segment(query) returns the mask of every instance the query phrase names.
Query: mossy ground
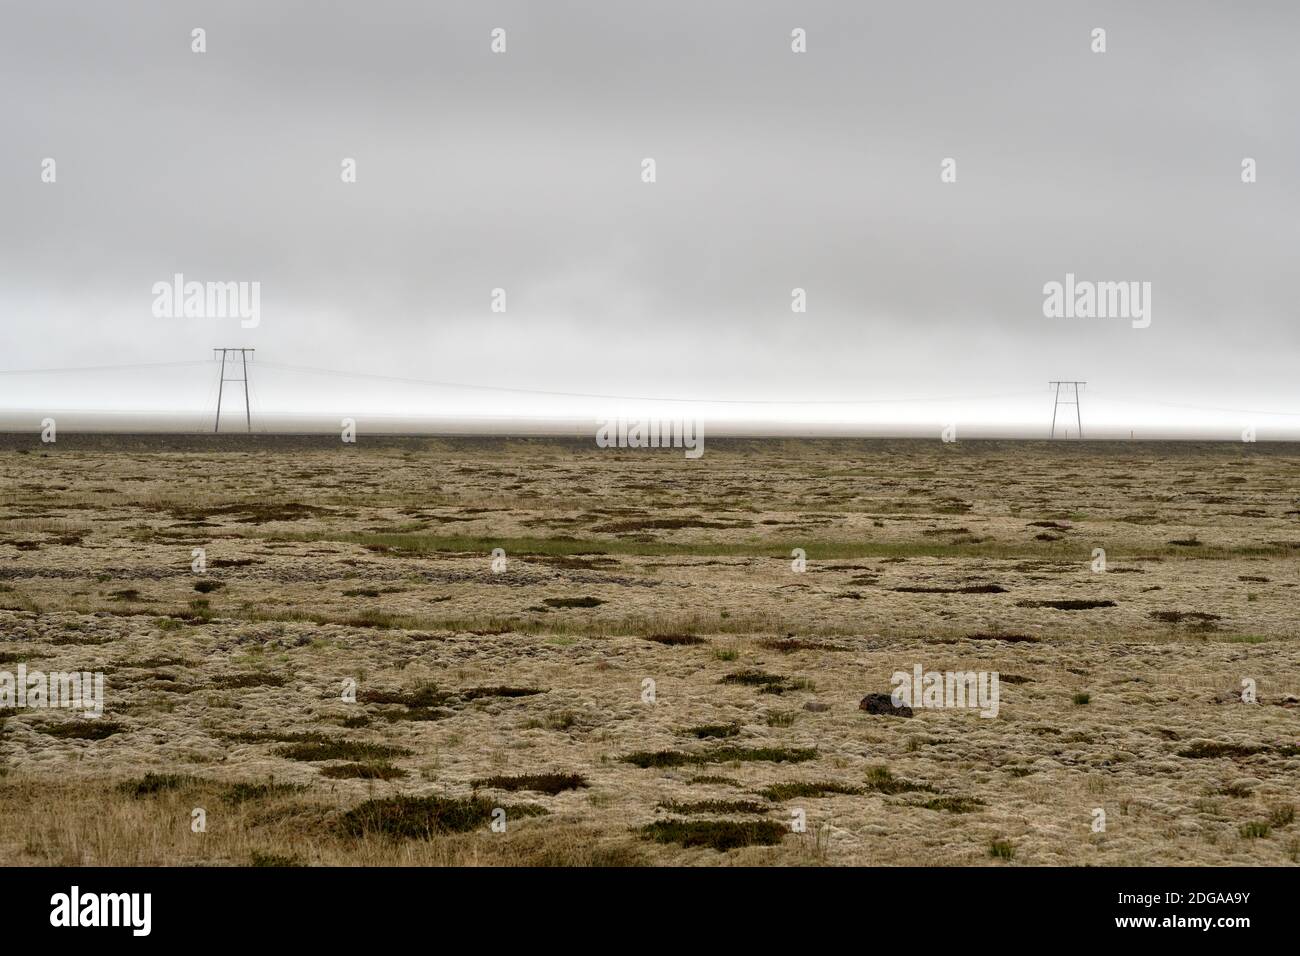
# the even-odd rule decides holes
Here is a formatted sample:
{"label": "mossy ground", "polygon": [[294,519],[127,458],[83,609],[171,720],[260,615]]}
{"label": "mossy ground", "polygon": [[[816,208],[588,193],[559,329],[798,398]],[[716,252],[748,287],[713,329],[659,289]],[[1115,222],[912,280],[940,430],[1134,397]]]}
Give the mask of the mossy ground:
{"label": "mossy ground", "polygon": [[[639,863],[1295,864],[1300,856],[1294,813],[1300,664],[1300,500],[1296,497],[1297,448],[1279,446],[889,442],[717,442],[700,461],[561,443],[373,439],[350,449],[285,439],[186,439],[164,446],[139,437],[60,437],[57,449],[0,447],[0,665],[104,672],[107,711],[97,720],[29,708],[0,711],[0,853],[12,863],[242,865],[417,863],[632,865]],[[857,703],[914,667],[1000,673],[1000,716],[918,708],[910,719],[859,712]],[[1090,831],[1095,807],[1108,811],[1104,837]],[[206,573],[192,573],[192,549],[206,549]],[[195,808],[207,811],[206,834],[189,829]],[[1107,571],[1092,571],[1093,549],[1106,549]],[[806,570],[791,569],[794,547],[807,551]],[[495,808],[507,812],[504,832],[490,828]]]}

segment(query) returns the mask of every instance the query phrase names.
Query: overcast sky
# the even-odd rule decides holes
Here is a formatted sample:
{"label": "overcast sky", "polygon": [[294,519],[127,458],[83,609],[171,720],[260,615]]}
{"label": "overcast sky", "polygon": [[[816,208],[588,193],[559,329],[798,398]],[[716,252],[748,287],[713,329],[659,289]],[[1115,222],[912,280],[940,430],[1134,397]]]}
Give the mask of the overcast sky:
{"label": "overcast sky", "polygon": [[[1049,379],[1086,379],[1099,426],[1200,424],[1213,433],[1247,423],[1238,409],[1300,412],[1300,335],[1295,280],[1300,256],[1300,6],[1292,2],[995,3],[691,2],[242,2],[0,0],[0,369],[204,361],[215,345],[256,347],[257,412],[315,414],[584,417],[603,400],[413,386],[276,369],[276,364],[559,392],[806,403],[708,406],[708,415],[894,425],[960,417],[1008,424],[1050,414]],[[0,375],[0,407],[10,410],[159,409],[200,413],[216,381],[212,365],[87,375]],[[1045,318],[1043,285],[1066,278],[1151,282],[1150,327],[1119,318]],[[190,281],[260,282],[260,324],[243,329],[238,318],[155,317],[153,286],[178,272]],[[1300,417],[1254,416],[1262,437],[1300,437]],[[930,397],[947,403],[816,406],[808,402]],[[1242,183],[1242,158],[1256,159],[1258,182]],[[792,29],[806,29],[807,53],[791,52]],[[492,289],[506,289],[507,312],[490,311]],[[806,289],[807,313],[791,312],[793,288]],[[940,163],[955,158],[957,182],[941,183]],[[506,53],[491,52],[491,30],[506,30]],[[192,53],[192,29],[206,30],[206,53]],[[343,159],[356,159],[357,182],[341,181]],[[655,159],[657,182],[642,182],[642,159]],[[1106,53],[1091,51],[1096,27],[1106,29]],[[43,159],[56,160],[56,182],[42,182]]]}

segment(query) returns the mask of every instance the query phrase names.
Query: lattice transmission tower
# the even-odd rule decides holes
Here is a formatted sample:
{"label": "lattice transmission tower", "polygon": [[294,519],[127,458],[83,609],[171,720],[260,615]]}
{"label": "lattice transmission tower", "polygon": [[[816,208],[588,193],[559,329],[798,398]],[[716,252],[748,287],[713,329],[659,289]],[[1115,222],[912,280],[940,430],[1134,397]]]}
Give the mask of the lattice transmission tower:
{"label": "lattice transmission tower", "polygon": [[[1087,384],[1082,381],[1053,381],[1048,384],[1055,387],[1054,403],[1051,428],[1048,439],[1054,439],[1058,410],[1061,405],[1074,405],[1076,409],[1076,419],[1078,430],[1078,437],[1082,439],[1081,411],[1079,397],[1079,387]],[[1062,395],[1062,386],[1067,388],[1064,399]],[[1073,396],[1072,400],[1068,399],[1071,387]]]}
{"label": "lattice transmission tower", "polygon": [[[221,407],[224,390],[224,385],[227,381],[236,382],[243,382],[245,402],[247,430],[251,433],[251,407],[249,402],[248,383],[248,366],[249,356],[256,351],[251,348],[213,348],[215,360],[216,353],[220,352],[221,364],[220,370],[214,433],[219,431]],[[226,374],[227,364],[227,353],[239,353],[240,360],[239,364],[242,369],[241,377],[235,378],[227,378]],[[231,366],[235,366],[232,358]]]}

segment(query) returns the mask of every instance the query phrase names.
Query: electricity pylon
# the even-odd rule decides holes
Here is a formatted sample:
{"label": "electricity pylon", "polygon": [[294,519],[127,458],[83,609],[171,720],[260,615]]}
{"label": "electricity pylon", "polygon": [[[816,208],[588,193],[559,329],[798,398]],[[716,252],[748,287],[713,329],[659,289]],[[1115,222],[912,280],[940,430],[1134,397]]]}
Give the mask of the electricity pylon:
{"label": "electricity pylon", "polygon": [[[1079,387],[1087,383],[1082,381],[1051,381],[1048,386],[1055,386],[1055,394],[1051,430],[1048,438],[1055,438],[1055,426],[1059,406],[1073,404],[1076,408],[1076,419],[1078,427],[1078,437],[1082,439],[1081,412],[1079,398]],[[1073,387],[1073,401],[1062,399],[1061,392],[1062,386]],[[1070,394],[1067,390],[1066,395]]]}
{"label": "electricity pylon", "polygon": [[[248,356],[256,349],[234,348],[213,348],[215,360],[217,351],[221,353],[221,366],[214,433],[219,432],[220,413],[225,381],[237,382],[242,381],[244,385],[247,429],[251,434],[251,407],[249,403],[248,386]],[[227,353],[236,353],[240,353],[242,370],[242,378],[227,378],[225,374]]]}

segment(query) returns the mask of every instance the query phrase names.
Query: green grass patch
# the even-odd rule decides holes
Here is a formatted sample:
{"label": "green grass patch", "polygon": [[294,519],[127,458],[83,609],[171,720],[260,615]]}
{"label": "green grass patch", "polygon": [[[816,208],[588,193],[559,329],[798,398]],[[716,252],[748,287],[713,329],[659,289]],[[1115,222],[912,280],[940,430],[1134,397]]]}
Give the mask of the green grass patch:
{"label": "green grass patch", "polygon": [[985,804],[977,798],[958,796],[945,796],[931,799],[918,805],[927,809],[962,814],[972,812]]}
{"label": "green grass patch", "polygon": [[119,792],[138,799],[164,792],[177,790],[197,783],[197,779],[187,775],[146,773],[144,777],[119,783],[115,789]]}
{"label": "green grass patch", "polygon": [[465,700],[469,701],[486,698],[516,698],[547,693],[544,689],[528,687],[494,686],[468,688],[459,692],[459,696]]}
{"label": "green grass patch", "polygon": [[1117,607],[1116,602],[1106,599],[1054,599],[1052,600],[1024,600],[1016,602],[1018,607],[1033,608],[1045,608],[1070,611],[1108,608]]}
{"label": "green grass patch", "polygon": [[39,731],[48,735],[64,739],[101,740],[127,730],[123,724],[98,718],[45,725],[37,727]]}
{"label": "green grass patch", "polygon": [[989,854],[992,858],[1007,861],[1014,859],[1015,851],[1013,846],[1008,840],[996,839],[989,844]]}
{"label": "green grass patch", "polygon": [[758,641],[759,646],[765,649],[787,654],[799,651],[823,651],[840,652],[849,651],[850,648],[824,642],[804,640],[792,636],[785,638],[768,638]]}
{"label": "green grass patch", "polygon": [[1157,610],[1149,613],[1151,618],[1163,623],[1176,624],[1186,624],[1196,630],[1212,630],[1216,626],[1216,622],[1222,620],[1222,616],[1208,612],[1169,610]]}
{"label": "green grass patch", "polygon": [[1271,808],[1269,813],[1268,822],[1272,827],[1278,828],[1282,828],[1287,826],[1294,822],[1295,816],[1295,809],[1293,805],[1283,805]]}
{"label": "green grass patch", "polygon": [[788,690],[801,689],[806,689],[810,687],[809,681],[794,679],[785,676],[772,674],[756,669],[748,669],[728,674],[719,680],[719,684],[734,684],[759,687],[762,693],[782,694]]}
{"label": "green grass patch", "polygon": [[[488,826],[497,803],[481,797],[453,798],[435,796],[423,797],[398,796],[390,798],[368,800],[343,814],[338,821],[339,830],[347,835],[360,838],[379,836],[394,839],[425,839],[442,834],[466,832]],[[542,808],[523,806],[505,808],[507,820],[513,816],[535,816],[545,812]]]}
{"label": "green grass patch", "polygon": [[701,739],[716,738],[727,738],[737,736],[740,731],[740,725],[734,724],[713,724],[699,725],[685,729],[682,733]]}
{"label": "green grass patch", "polygon": [[587,788],[587,781],[581,775],[569,773],[551,773],[549,774],[530,774],[511,776],[495,776],[473,780],[473,786],[503,790],[512,792],[521,791],[532,791],[555,795],[565,790]]}
{"label": "green grass patch", "polygon": [[[571,556],[622,555],[642,556],[763,557],[788,560],[789,542],[787,538],[738,541],[692,541],[634,540],[625,538],[527,537],[505,538],[408,533],[349,532],[341,529],[292,534],[249,535],[269,540],[322,541],[356,544],[376,551],[397,554],[453,553],[483,555],[500,546],[516,557],[567,555]],[[1076,546],[1070,541],[1042,542],[1038,541],[1016,542],[980,541],[942,542],[936,540],[894,541],[858,539],[823,539],[801,542],[809,560],[903,557],[981,557],[1013,560],[1035,558],[1073,559]],[[1117,543],[1109,549],[1114,559],[1176,555],[1189,558],[1211,558],[1289,556],[1294,551],[1284,542],[1228,548],[1204,545],[1197,547],[1153,546],[1145,542]]]}
{"label": "green grass patch", "polygon": [[278,755],[292,760],[307,761],[346,760],[360,762],[381,762],[393,757],[408,756],[413,752],[404,747],[345,740],[332,740],[334,741],[298,743],[276,748],[274,752]]}
{"label": "green grass patch", "polygon": [[253,672],[218,676],[211,681],[210,687],[224,689],[260,687],[283,687],[287,680],[281,675]]}
{"label": "green grass patch", "polygon": [[865,790],[891,795],[895,795],[908,792],[933,792],[933,787],[926,784],[916,783],[896,778],[886,766],[874,766],[868,769]]}
{"label": "green grass patch", "polygon": [[548,598],[543,600],[544,604],[552,608],[594,608],[607,602],[594,597],[585,596],[572,598]]}
{"label": "green grass patch", "polygon": [[332,779],[375,779],[386,780],[395,779],[406,776],[406,771],[383,762],[357,763],[350,763],[327,766],[321,770],[322,776]]}
{"label": "green grass patch", "polygon": [[270,780],[265,782],[238,782],[225,786],[221,792],[222,799],[231,804],[238,805],[243,803],[263,800],[300,793],[308,789],[302,785],[277,782]]}
{"label": "green grass patch", "polygon": [[425,683],[410,690],[402,691],[368,690],[357,695],[358,702],[365,703],[402,705],[411,708],[425,708],[443,705],[451,695],[440,690],[435,684]]}
{"label": "green grass patch", "polygon": [[317,743],[328,742],[335,739],[319,731],[296,732],[278,731],[218,731],[213,734],[220,739],[240,743],[264,743],[268,742],[287,743]]}
{"label": "green grass patch", "polygon": [[623,756],[622,760],[642,768],[685,766],[732,762],[784,762],[797,763],[815,759],[818,752],[814,749],[761,747],[760,748],[720,747],[712,750],[690,753],[676,751],[636,752]]}
{"label": "green grass patch", "polygon": [[451,711],[441,708],[411,707],[385,711],[378,715],[391,722],[402,721],[432,721],[444,719],[451,715]]}
{"label": "green grass patch", "polygon": [[773,846],[779,844],[787,831],[786,826],[770,820],[746,821],[677,820],[673,819],[650,823],[640,829],[642,837],[661,843],[675,843],[685,847],[706,847],[722,852],[753,845]]}
{"label": "green grass patch", "polygon": [[903,586],[890,589],[896,592],[903,593],[946,594],[995,594],[1006,593],[1007,589],[995,584],[979,584],[948,587],[942,586]]}
{"label": "green grass patch", "polygon": [[1198,741],[1176,754],[1181,757],[1195,759],[1210,759],[1223,757],[1240,758],[1251,756],[1269,750],[1261,746],[1232,744],[1207,741]]}
{"label": "green grass patch", "polygon": [[824,781],[820,782],[791,782],[774,784],[759,791],[760,795],[771,801],[783,801],[800,798],[816,798],[831,795],[858,795],[864,792],[862,788],[831,782]]}
{"label": "green grass patch", "polygon": [[646,640],[669,646],[688,646],[708,643],[705,639],[689,634],[653,634],[645,637]]}
{"label": "green grass patch", "polygon": [[686,802],[666,801],[658,804],[659,808],[678,815],[694,815],[709,814],[714,815],[737,814],[765,814],[770,808],[753,801],[702,800],[704,801]]}

